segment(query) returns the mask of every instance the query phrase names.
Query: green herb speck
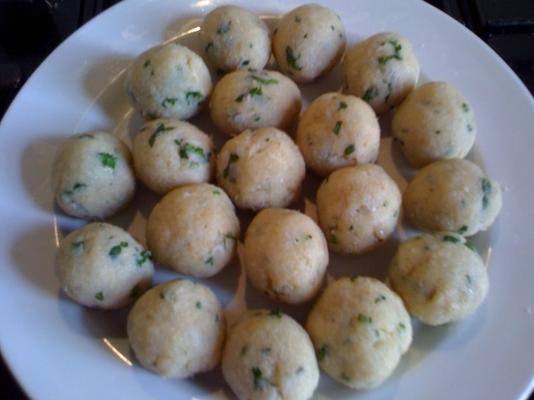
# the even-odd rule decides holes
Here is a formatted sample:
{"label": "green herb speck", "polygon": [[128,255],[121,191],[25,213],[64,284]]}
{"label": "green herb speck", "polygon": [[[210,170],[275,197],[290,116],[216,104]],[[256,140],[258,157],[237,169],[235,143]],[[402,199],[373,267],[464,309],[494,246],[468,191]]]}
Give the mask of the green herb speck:
{"label": "green herb speck", "polygon": [[117,245],[112,247],[109,252],[108,255],[112,258],[116,258],[122,252],[122,248],[124,248],[128,247],[128,243],[123,241],[124,242],[119,242],[121,243]]}
{"label": "green herb speck", "polygon": [[150,59],[149,59],[145,61],[143,65],[144,68],[147,68],[149,65],[150,67],[151,61]]}
{"label": "green herb speck", "polygon": [[380,65],[384,65],[389,61],[393,59],[400,60],[402,60],[401,52],[402,48],[402,45],[400,44],[395,40],[389,40],[388,42],[392,47],[393,45],[393,54],[386,56],[382,56],[378,58],[378,61]]}
{"label": "green herb speck", "polygon": [[185,97],[187,104],[191,104],[191,102],[198,102],[202,100],[204,96],[203,95],[201,92],[197,91],[187,91]]}
{"label": "green herb speck", "polygon": [[459,240],[457,237],[450,235],[445,235],[442,240],[446,242],[456,243],[460,242],[460,238]]}
{"label": "green herb speck", "polygon": [[205,264],[213,266],[214,264],[214,260],[212,256],[210,257],[204,261],[205,263]]}
{"label": "green herb speck", "polygon": [[328,353],[328,347],[326,344],[322,346],[316,351],[317,360],[320,362],[323,361]]}
{"label": "green herb speck", "polygon": [[375,298],[374,302],[377,303],[382,302],[380,301],[385,301],[386,299],[385,295],[381,294]]}
{"label": "green herb speck", "polygon": [[100,158],[101,164],[105,167],[109,168],[113,170],[115,169],[117,158],[117,156],[113,155],[113,154],[101,152],[102,153],[97,153]]}
{"label": "green herb speck", "polygon": [[200,301],[197,301],[195,305],[197,309],[202,309],[202,305]]}
{"label": "green herb speck", "polygon": [[84,248],[85,242],[82,240],[71,243],[71,247],[72,251],[77,253],[78,254],[84,251]]}
{"label": "green herb speck", "polygon": [[466,225],[461,226],[458,230],[457,233],[462,234],[466,233],[468,229],[468,226]]}
{"label": "green herb speck", "polygon": [[379,92],[376,86],[370,86],[364,93],[364,94],[362,97],[363,100],[367,102],[369,102],[375,98],[377,95],[378,97]]}
{"label": "green herb speck", "polygon": [[104,295],[102,291],[99,292],[95,294],[95,298],[99,301],[103,301],[104,299]]}
{"label": "green herb speck", "polygon": [[176,97],[171,97],[173,98],[166,97],[162,102],[161,104],[163,108],[167,108],[167,105],[174,106],[178,100]]}
{"label": "green herb speck", "polygon": [[339,135],[340,130],[342,126],[342,121],[337,121],[333,129],[332,130],[333,133],[337,135]]}
{"label": "green herb speck", "polygon": [[206,53],[210,51],[214,46],[214,43],[213,42],[209,42],[205,47],[205,49],[204,49]]}
{"label": "green herb speck", "polygon": [[299,16],[295,16],[294,19],[296,23],[300,23],[302,21],[300,17]]}
{"label": "green herb speck", "polygon": [[465,277],[467,284],[470,285],[472,284],[472,277],[468,274],[466,274]]}
{"label": "green herb speck", "polygon": [[347,157],[355,151],[355,146],[356,145],[352,144],[348,146],[347,146],[344,151],[344,156]]}
{"label": "green herb speck", "polygon": [[148,250],[142,250],[139,255],[136,259],[136,263],[139,267],[143,265],[146,261],[152,258],[152,255],[150,251]]}
{"label": "green herb speck", "polygon": [[341,101],[338,106],[338,111],[344,109],[348,108],[347,107],[347,103],[343,101]]}
{"label": "green herb speck", "polygon": [[464,103],[462,103],[461,106],[463,111],[467,113],[469,110],[469,108],[468,104]]}
{"label": "green herb speck", "polygon": [[270,311],[270,315],[278,318],[282,318],[282,314],[283,315],[281,311],[277,309],[275,309]]}
{"label": "green herb speck", "polygon": [[476,248],[473,242],[472,242],[468,240],[467,239],[464,243],[465,246],[471,250],[475,252],[477,252]]}
{"label": "green herb speck", "polygon": [[251,74],[250,77],[254,80],[259,82],[259,83],[268,85],[269,84],[277,84],[278,82],[278,80],[270,78],[265,78],[255,74]]}
{"label": "green herb speck", "polygon": [[483,195],[482,200],[482,206],[483,210],[487,208],[489,204],[489,195],[490,195],[492,191],[492,187],[491,183],[488,179],[484,178],[481,181],[481,187]]}
{"label": "green herb speck", "polygon": [[300,55],[296,56],[293,51],[293,50],[290,46],[286,46],[286,58],[288,66],[293,69],[297,71],[301,71],[302,67],[298,64],[298,61],[300,57]]}
{"label": "green herb speck", "polygon": [[216,31],[217,34],[220,35],[227,33],[230,29],[232,21],[228,21],[225,25],[224,23],[220,25],[219,25]]}
{"label": "green herb speck", "polygon": [[227,179],[229,176],[230,172],[230,168],[232,164],[239,160],[239,156],[237,154],[233,153],[231,153],[226,166],[224,170],[223,171],[223,177]]}
{"label": "green herb speck", "polygon": [[365,323],[372,323],[372,318],[369,316],[359,313],[358,316],[358,322]]}
{"label": "green herb speck", "polygon": [[155,141],[159,135],[167,131],[174,129],[174,127],[168,126],[170,127],[166,127],[163,123],[159,123],[157,127],[150,137],[149,140],[149,145],[152,147],[154,145]]}

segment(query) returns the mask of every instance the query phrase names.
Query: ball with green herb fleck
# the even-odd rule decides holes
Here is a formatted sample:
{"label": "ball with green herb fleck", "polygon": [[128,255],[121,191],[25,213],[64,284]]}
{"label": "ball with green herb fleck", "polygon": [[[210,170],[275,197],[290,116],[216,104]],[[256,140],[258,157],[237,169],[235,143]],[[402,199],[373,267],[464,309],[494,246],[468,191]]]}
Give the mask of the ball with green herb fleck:
{"label": "ball with green herb fleck", "polygon": [[398,221],[401,204],[401,194],[396,184],[380,166],[373,164],[364,164],[355,166],[347,167],[336,170],[325,179],[319,188],[317,194],[317,211],[319,224],[326,237],[330,250],[340,254],[346,254],[359,255],[372,250],[385,242],[395,230]]}
{"label": "ball with green herb fleck", "polygon": [[248,279],[257,290],[267,294],[271,298],[278,301],[295,304],[308,301],[316,295],[322,286],[329,259],[328,248],[325,238],[319,227],[310,217],[297,211],[286,209],[276,209],[272,208],[263,210],[254,217],[247,230],[244,243],[244,265]]}
{"label": "ball with green herb fleck", "polygon": [[273,53],[281,71],[297,82],[302,83],[310,82],[331,70],[340,60],[345,50],[346,38],[345,29],[339,16],[333,11],[325,7],[315,4],[306,4],[294,9],[282,17],[273,36]]}
{"label": "ball with green herb fleck", "polygon": [[240,234],[240,224],[235,212],[234,206],[224,190],[214,185],[203,183],[182,186],[173,190],[163,197],[151,212],[147,222],[147,245],[152,252],[156,261],[162,265],[187,275],[198,277],[210,277],[216,274],[229,264],[235,254],[236,244]]}
{"label": "ball with green herb fleck", "polygon": [[286,133],[275,128],[261,128],[254,130],[247,130],[226,142],[223,146],[217,158],[216,167],[217,182],[228,194],[238,208],[256,210],[267,208],[280,208],[288,206],[299,194],[305,174],[305,163],[297,146]]}
{"label": "ball with green herb fleck", "polygon": [[222,360],[222,371],[226,381],[239,399],[280,399],[303,400],[311,398],[318,384],[319,378],[319,372],[312,344],[306,332],[297,322],[287,315],[275,310],[250,310],[230,331],[224,348]]}
{"label": "ball with green herb fleck", "polygon": [[59,248],[56,260],[56,273],[62,289],[65,294],[76,302],[85,306],[106,309],[115,309],[123,307],[129,304],[150,287],[154,269],[150,252],[146,249],[127,232],[120,228],[106,223],[92,223],[70,233],[63,239]]}
{"label": "ball with green herb fleck", "polygon": [[392,123],[392,132],[398,143],[402,152],[412,166],[419,168],[441,159],[464,158],[469,152],[474,144],[476,133],[476,126],[474,114],[471,106],[462,94],[453,86],[444,82],[429,82],[419,87],[409,94],[396,111]]}
{"label": "ball with green herb fleck", "polygon": [[173,42],[151,48],[138,56],[127,70],[126,79],[127,92],[132,106],[146,118],[165,118],[188,119],[199,112],[204,101],[209,97],[212,87],[211,77],[208,69],[202,58],[187,47]]}
{"label": "ball with green herb fleck", "polygon": [[345,166],[369,163],[375,162],[378,156],[380,141],[380,128],[376,115],[371,107],[362,100],[354,96],[335,93],[326,93],[314,100],[310,106],[302,115],[299,122],[296,135],[296,141],[304,157],[307,167],[320,176],[325,176],[335,170]]}
{"label": "ball with green herb fleck", "polygon": [[434,325],[440,325],[458,321],[474,313],[484,300],[487,294],[489,285],[487,269],[478,253],[463,236],[452,232],[444,232],[435,234],[425,234],[403,242],[399,247],[391,263],[388,275],[391,288],[400,295],[410,313],[425,324]]}
{"label": "ball with green herb fleck", "polygon": [[343,64],[343,70],[345,85],[345,92],[359,97],[370,104],[377,114],[381,114],[400,104],[403,100],[415,87],[419,78],[420,67],[410,42],[399,34],[391,32],[383,32],[372,36],[356,44],[347,52]]}
{"label": "ball with green herb fleck", "polygon": [[241,68],[263,69],[269,59],[271,52],[271,41],[268,27],[256,14],[237,6],[226,5],[217,7],[205,16],[201,26],[200,34],[204,48],[204,54],[208,61],[216,68],[223,71],[229,71]]}
{"label": "ball with green herb fleck", "polygon": [[144,184],[155,192],[162,195],[179,186],[190,183],[208,182],[213,177],[215,157],[213,141],[209,136],[188,122],[171,119],[156,119],[146,123],[133,141],[133,154],[134,164],[137,175]]}
{"label": "ball with green herb fleck", "polygon": [[291,128],[301,109],[301,92],[295,83],[285,76],[278,72],[265,70],[238,70],[225,75],[216,85],[210,101],[210,111],[212,120],[219,130],[228,135],[233,136],[238,134],[247,129],[252,129],[264,127],[274,127],[284,130]]}
{"label": "ball with green herb fleck", "polygon": [[133,197],[135,190],[135,178],[131,162],[131,155],[127,147],[116,137],[106,132],[96,131],[76,135],[67,139],[59,149],[54,162],[52,174],[52,186],[57,205],[67,214],[75,217],[87,219],[100,219],[111,216],[126,205]]}
{"label": "ball with green herb fleck", "polygon": [[313,342],[320,368],[335,380],[351,388],[358,389],[369,389],[379,386],[390,376],[397,366],[402,356],[408,349],[412,340],[412,330],[410,318],[399,296],[377,279],[366,277],[351,278],[345,277],[330,283],[312,309],[307,319],[306,328]]}
{"label": "ball with green herb fleck", "polygon": [[405,213],[408,219],[414,226],[424,230],[437,232],[442,231],[456,232],[465,236],[471,236],[490,227],[495,220],[502,206],[502,191],[500,185],[489,177],[475,164],[468,160],[453,159],[437,161],[430,164],[419,171],[408,185],[403,197]]}
{"label": "ball with green herb fleck", "polygon": [[205,285],[182,279],[176,279],[154,287],[148,291],[135,303],[128,316],[127,327],[128,339],[138,361],[146,368],[160,375],[171,378],[187,378],[199,373],[208,371],[219,365],[225,334],[225,323],[223,309],[215,294]]}

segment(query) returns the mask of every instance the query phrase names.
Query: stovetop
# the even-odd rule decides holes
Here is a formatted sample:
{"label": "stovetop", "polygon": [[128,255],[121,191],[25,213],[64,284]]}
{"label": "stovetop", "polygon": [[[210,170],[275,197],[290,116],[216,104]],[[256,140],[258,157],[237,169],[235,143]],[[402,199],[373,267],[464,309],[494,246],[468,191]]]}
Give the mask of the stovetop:
{"label": "stovetop", "polygon": [[[51,51],[80,26],[107,8],[119,2],[119,0],[0,0],[0,119],[26,80]],[[534,3],[530,0],[425,0],[429,3],[444,11],[471,30],[489,45],[504,59],[523,81],[530,91],[534,94]],[[14,382],[5,366],[0,359],[0,385],[5,399],[27,398]]]}

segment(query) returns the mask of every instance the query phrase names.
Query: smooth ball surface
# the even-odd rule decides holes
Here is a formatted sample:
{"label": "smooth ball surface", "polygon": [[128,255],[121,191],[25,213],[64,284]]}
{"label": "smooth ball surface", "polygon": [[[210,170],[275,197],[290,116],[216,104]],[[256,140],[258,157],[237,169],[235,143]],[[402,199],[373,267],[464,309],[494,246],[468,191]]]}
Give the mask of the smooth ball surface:
{"label": "smooth ball surface", "polygon": [[116,226],[104,223],[91,223],[67,235],[61,243],[56,260],[56,273],[62,289],[66,295],[78,303],[90,307],[106,309],[116,309],[125,306],[150,287],[154,269],[151,259],[151,254],[127,232]]}
{"label": "smooth ball surface", "polygon": [[253,286],[258,290],[265,293],[274,300],[290,303],[301,303],[309,300],[316,295],[322,285],[329,259],[327,243],[322,232],[318,226],[310,217],[297,211],[285,209],[265,209],[258,213],[249,226],[246,233],[244,244],[244,262],[247,275]]}
{"label": "smooth ball surface", "polygon": [[377,114],[381,114],[398,105],[415,87],[419,77],[420,67],[410,42],[405,38],[396,33],[390,32],[385,32],[374,35],[355,45],[347,52],[343,65],[346,93],[360,97],[371,105]]}
{"label": "smooth ball surface", "polygon": [[440,325],[460,320],[475,312],[487,295],[489,283],[486,267],[478,253],[472,249],[461,235],[447,232],[433,235],[425,234],[402,243],[399,247],[390,267],[388,276],[391,286],[402,298],[409,312],[420,321],[430,325]]}
{"label": "smooth ball surface", "polygon": [[58,151],[53,167],[52,178],[52,184],[56,202],[61,209],[67,214],[75,217],[89,219],[101,219],[111,216],[126,205],[133,197],[135,190],[135,178],[131,164],[131,156],[127,147],[117,137],[105,132],[90,132],[76,135],[66,140]]}
{"label": "smooth ball surface", "polygon": [[222,360],[222,370],[225,380],[239,399],[280,399],[303,400],[311,398],[318,384],[319,378],[319,372],[312,344],[306,332],[294,319],[278,311],[252,310],[236,326],[231,329],[224,349]]}
{"label": "smooth ball surface", "polygon": [[171,378],[186,378],[212,369],[219,363],[225,336],[224,314],[221,305],[215,295],[207,286],[187,280],[177,279],[155,287],[146,292],[135,304],[128,316],[127,329],[129,341],[138,361],[146,368],[160,375]]}
{"label": "smooth ball surface", "polygon": [[345,29],[341,20],[331,9],[315,4],[305,4],[284,15],[280,21],[273,35],[273,53],[281,71],[292,78],[295,82],[304,83],[309,82],[324,74],[334,67],[342,57],[346,45]]}
{"label": "smooth ball surface", "polygon": [[238,208],[257,210],[264,208],[283,208],[290,204],[299,193],[305,173],[305,164],[299,149],[287,134],[275,128],[263,128],[255,130],[248,130],[231,139],[224,144],[217,158],[217,183],[224,188]]}
{"label": "smooth ball surface", "polygon": [[147,244],[157,262],[178,272],[196,277],[211,277],[224,268],[232,260],[240,231],[240,224],[237,218],[233,204],[222,189],[210,184],[203,183],[186,185],[170,191],[153,209],[147,221]]}
{"label": "smooth ball surface", "polygon": [[431,82],[423,85],[411,92],[395,113],[392,123],[392,130],[394,137],[400,145],[400,149],[412,166],[419,168],[441,159],[463,158],[468,154],[474,143],[476,134],[476,127],[474,115],[472,108],[463,95],[451,85],[443,82]]}
{"label": "smooth ball surface", "polygon": [[320,176],[325,176],[335,170],[345,166],[369,163],[375,162],[378,156],[380,141],[380,129],[376,115],[370,106],[362,100],[356,97],[334,93],[326,93],[314,100],[310,106],[301,116],[296,135],[296,141],[303,155],[307,166]]}
{"label": "smooth ball surface", "polygon": [[493,224],[502,206],[502,193],[500,185],[489,177],[475,164],[469,160],[453,159],[438,161],[430,164],[419,171],[408,185],[403,196],[404,208],[407,217],[414,226],[427,231],[442,231],[455,232],[466,236],[470,236],[487,229]]}
{"label": "smooth ball surface", "polygon": [[208,182],[213,175],[215,162],[214,151],[214,146],[211,138],[193,125],[186,122],[170,119],[156,119],[145,124],[133,141],[133,152],[134,164],[137,175],[144,184],[156,193],[163,195],[175,188],[184,184]]}
{"label": "smooth ball surface", "polygon": [[268,26],[256,15],[245,9],[234,6],[220,6],[207,14],[202,23],[200,32],[204,45],[204,52],[209,62],[218,69],[224,71],[229,71],[242,68],[262,69],[268,62],[271,52],[271,43]]}
{"label": "smooth ball surface", "polygon": [[401,194],[396,184],[379,165],[366,164],[350,167],[346,167],[335,171],[324,180],[317,193],[317,209],[319,225],[325,234],[330,249],[336,253],[357,255],[370,251],[385,241],[393,232],[397,224],[401,203]]}
{"label": "smooth ball surface", "polygon": [[265,70],[260,71],[246,70],[237,70],[226,75],[216,84],[210,103],[210,110],[212,120],[219,130],[228,135],[233,136],[238,134],[245,130],[266,127],[275,127],[287,131],[293,124],[301,109],[301,93],[296,84],[288,78],[278,72]]}
{"label": "smooth ball surface", "polygon": [[401,357],[408,349],[412,340],[412,329],[410,319],[401,299],[390,289],[377,279],[365,277],[346,278],[336,280],[328,286],[312,309],[308,317],[306,328],[314,344],[321,369],[338,382],[355,389],[369,389],[379,386],[388,378],[397,366]]}
{"label": "smooth ball surface", "polygon": [[152,118],[164,118],[187,119],[197,114],[203,101],[207,99],[212,89],[211,77],[208,69],[202,58],[186,47],[172,42],[167,44],[154,47],[139,55],[127,70],[126,81],[127,90],[132,106],[145,117]]}

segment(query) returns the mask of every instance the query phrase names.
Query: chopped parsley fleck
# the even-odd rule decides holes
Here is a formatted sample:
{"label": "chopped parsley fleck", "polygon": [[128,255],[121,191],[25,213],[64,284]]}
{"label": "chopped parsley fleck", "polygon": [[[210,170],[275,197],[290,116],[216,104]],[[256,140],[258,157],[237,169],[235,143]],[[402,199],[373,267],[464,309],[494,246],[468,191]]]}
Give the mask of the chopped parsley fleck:
{"label": "chopped parsley fleck", "polygon": [[255,115],[254,118],[254,122],[256,122],[260,121],[261,117],[259,115]]}
{"label": "chopped parsley fleck", "polygon": [[152,60],[148,59],[144,62],[143,67],[146,68],[151,65],[151,61]]}
{"label": "chopped parsley fleck", "polygon": [[299,374],[303,372],[304,371],[304,367],[300,366],[299,366],[296,371],[296,374]]}
{"label": "chopped parsley fleck", "polygon": [[338,109],[338,111],[344,109],[348,108],[347,107],[347,103],[343,101],[342,100],[339,104]]}
{"label": "chopped parsley fleck", "polygon": [[306,234],[305,237],[306,240],[308,240],[312,239],[312,235],[310,234]]}
{"label": "chopped parsley fleck", "polygon": [[373,100],[379,93],[378,88],[375,86],[370,86],[364,93],[362,97],[363,100],[367,102],[369,102]]}
{"label": "chopped parsley fleck", "polygon": [[461,240],[456,237],[451,235],[445,235],[442,240],[446,242],[457,243]]}
{"label": "chopped parsley fleck", "polygon": [[174,106],[178,100],[176,97],[171,97],[173,98],[166,97],[162,102],[161,104],[163,108],[167,108],[167,105]]}
{"label": "chopped parsley fleck", "polygon": [[277,84],[278,82],[278,80],[269,78],[265,78],[255,74],[251,74],[250,77],[254,80],[259,82],[259,83],[268,85],[269,84]]}
{"label": "chopped parsley fleck", "polygon": [[441,130],[437,130],[436,129],[435,134],[438,134],[438,136],[441,132]]}
{"label": "chopped parsley fleck", "polygon": [[467,239],[464,243],[464,245],[470,249],[471,250],[476,252],[476,248],[473,242],[472,242],[468,240]]}
{"label": "chopped parsley fleck", "polygon": [[334,25],[330,25],[331,30],[334,31],[335,31],[335,29]]}
{"label": "chopped parsley fleck", "polygon": [[263,390],[265,384],[272,384],[268,379],[263,377],[262,375],[262,371],[257,367],[253,367],[251,370],[252,372],[255,390]]}
{"label": "chopped parsley fleck", "polygon": [[99,301],[103,301],[104,299],[104,295],[102,291],[99,292],[95,294],[95,298]]}
{"label": "chopped parsley fleck", "polygon": [[148,250],[142,250],[139,255],[136,259],[136,263],[139,267],[143,265],[146,261],[152,259],[152,255],[150,251]]}
{"label": "chopped parsley fleck", "polygon": [[317,359],[320,362],[324,360],[324,359],[328,353],[328,346],[325,344],[318,349],[316,353]]}
{"label": "chopped parsley fleck", "polygon": [[121,243],[117,245],[112,247],[109,252],[108,254],[111,258],[115,258],[121,253],[122,249],[128,247],[128,243],[123,241],[124,242],[119,242]]}
{"label": "chopped parsley fleck", "polygon": [[241,65],[242,66],[246,66],[250,64],[250,60],[244,60],[240,63]]}
{"label": "chopped parsley fleck", "polygon": [[293,69],[297,71],[301,71],[303,67],[299,65],[298,62],[300,55],[296,56],[293,51],[293,50],[290,46],[286,46],[286,58],[288,66]]}
{"label": "chopped parsley fleck", "polygon": [[192,101],[197,102],[201,101],[203,98],[204,97],[202,93],[198,91],[187,91],[185,97],[186,101],[188,105],[191,104]]}
{"label": "chopped parsley fleck", "polygon": [[195,305],[197,309],[202,309],[202,303],[199,301],[197,301]]}
{"label": "chopped parsley fleck", "polygon": [[94,139],[94,135],[93,134],[86,133],[78,135],[78,139]]}
{"label": "chopped parsley fleck", "polygon": [[344,156],[347,157],[355,151],[355,146],[356,145],[352,144],[348,146],[347,146],[344,151]]}
{"label": "chopped parsley fleck", "polygon": [[398,324],[398,328],[400,331],[404,331],[406,328],[405,324],[401,322],[401,323]]}
{"label": "chopped parsley fleck", "polygon": [[252,97],[257,96],[259,96],[258,97],[263,95],[262,88],[261,86],[257,86],[259,87],[254,87],[250,89],[247,93],[244,93],[238,96],[235,100],[237,102],[241,103],[246,96],[249,95]]}
{"label": "chopped parsley fleck", "polygon": [[80,241],[73,242],[71,245],[71,247],[72,251],[77,253],[78,254],[84,251],[85,242],[82,240],[78,240]]}
{"label": "chopped parsley fleck", "polygon": [[221,194],[220,190],[213,190],[212,193],[217,196]]}
{"label": "chopped parsley fleck", "polygon": [[227,33],[230,29],[232,21],[229,21],[225,24],[223,24],[219,25],[216,31],[217,34],[220,35]]}
{"label": "chopped parsley fleck", "polygon": [[467,128],[468,132],[472,132],[473,130],[473,128],[471,124],[467,124]]}
{"label": "chopped parsley fleck", "polygon": [[369,316],[359,313],[358,316],[358,322],[365,323],[372,323],[372,318]]}
{"label": "chopped parsley fleck", "polygon": [[380,301],[385,301],[386,299],[385,295],[381,294],[375,298],[374,302],[377,303],[382,302]]}
{"label": "chopped parsley fleck", "polygon": [[237,240],[235,236],[230,233],[226,233],[225,236],[225,238],[232,240]]}
{"label": "chopped parsley fleck", "polygon": [[214,260],[212,256],[210,257],[204,261],[205,264],[213,266],[214,264]]}
{"label": "chopped parsley fleck", "polygon": [[109,168],[113,170],[115,169],[117,158],[117,156],[113,155],[113,154],[101,152],[102,153],[97,153],[100,158],[101,164],[105,167]]}
{"label": "chopped parsley fleck", "polygon": [[464,225],[460,227],[457,232],[460,234],[463,234],[467,232],[468,228],[468,226],[466,225]]}
{"label": "chopped parsley fleck", "polygon": [[386,56],[382,56],[378,58],[378,61],[380,65],[384,65],[389,61],[393,59],[400,60],[402,60],[402,57],[400,53],[403,45],[399,44],[396,40],[389,40],[388,42],[393,48],[394,53],[390,55]]}
{"label": "chopped parsley fleck", "polygon": [[342,126],[342,121],[337,121],[333,129],[332,130],[333,133],[337,135],[339,135],[340,130]]}
{"label": "chopped parsley fleck", "polygon": [[485,209],[488,207],[489,203],[489,195],[491,194],[492,190],[491,182],[487,179],[483,178],[481,182],[481,187],[483,195],[482,200],[482,208]]}
{"label": "chopped parsley fleck", "polygon": [[304,36],[305,39],[308,38],[308,33],[305,33]]}
{"label": "chopped parsley fleck", "polygon": [[208,162],[211,156],[211,153],[205,153],[203,148],[199,147],[187,142],[183,143],[183,140],[178,140],[178,139],[174,141],[179,148],[179,152],[180,158],[184,159],[189,160],[194,156],[195,156],[205,162]]}
{"label": "chopped parsley fleck", "polygon": [[209,42],[205,47],[205,52],[209,52],[214,46],[214,43],[213,42]]}
{"label": "chopped parsley fleck", "polygon": [[465,277],[466,280],[468,285],[471,285],[472,283],[472,277],[468,274],[466,274]]}
{"label": "chopped parsley fleck", "polygon": [[463,111],[467,113],[469,111],[469,107],[466,103],[462,103],[461,106]]}
{"label": "chopped parsley fleck", "polygon": [[159,135],[167,131],[174,129],[174,127],[168,126],[168,127],[163,124],[164,123],[159,123],[156,129],[152,134],[149,139],[149,145],[152,147],[154,145],[155,141]]}
{"label": "chopped parsley fleck", "polygon": [[270,311],[270,315],[278,318],[282,318],[282,313],[279,309],[275,309]]}
{"label": "chopped parsley fleck", "polygon": [[237,154],[233,153],[231,153],[226,166],[224,170],[223,171],[223,176],[224,178],[228,178],[229,177],[231,164],[239,160],[239,156]]}
{"label": "chopped parsley fleck", "polygon": [[301,17],[297,16],[296,15],[294,19],[296,23],[300,23],[302,21]]}

